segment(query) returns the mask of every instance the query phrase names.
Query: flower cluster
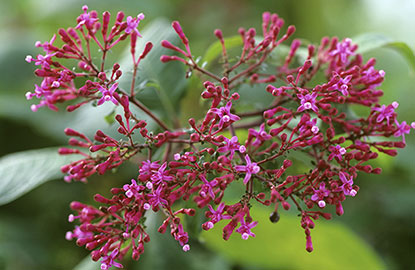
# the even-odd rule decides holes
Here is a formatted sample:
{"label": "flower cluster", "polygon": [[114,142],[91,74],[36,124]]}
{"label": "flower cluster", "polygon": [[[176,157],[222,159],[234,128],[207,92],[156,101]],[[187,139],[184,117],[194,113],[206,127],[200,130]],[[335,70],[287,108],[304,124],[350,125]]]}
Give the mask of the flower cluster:
{"label": "flower cluster", "polygon": [[[35,73],[44,80],[27,98],[37,97],[41,103],[31,106],[34,111],[43,106],[58,110],[56,104],[74,100],[78,102],[67,107],[69,112],[89,102],[103,103],[110,102],[115,106],[122,106],[125,116],[115,115],[118,131],[125,139],[117,140],[98,130],[93,140],[69,128],[64,131],[70,137],[69,144],[79,148],[61,148],[60,154],[80,154],[84,158],[64,166],[65,180],[83,181],[96,172],[103,174],[135,156],[141,157],[136,178],[122,187],[112,189],[110,198],[97,194],[94,199],[103,206],[97,208],[75,201],[70,206],[77,214],[68,216],[71,223],[76,220],[81,224],[65,236],[68,240],[73,239],[90,250],[93,261],[101,260],[101,270],[112,266],[122,267],[119,261],[132,249],[132,259],[138,260],[150,238],[146,231],[145,217],[148,211],[161,213],[165,218],[158,231],[164,233],[169,228],[172,236],[186,252],[191,248],[182,215],[193,216],[198,208],[205,210],[205,220],[201,226],[204,230],[210,230],[220,222],[224,222],[223,237],[227,241],[235,231],[244,240],[254,236],[256,224],[250,212],[253,201],[271,207],[271,223],[279,221],[279,205],[288,210],[293,203],[300,213],[302,226],[306,235],[306,250],[312,252],[311,231],[315,226],[313,220],[320,218],[330,219],[329,206],[334,206],[338,215],[343,215],[342,202],[348,197],[355,197],[360,189],[354,182],[359,172],[379,174],[382,169],[373,167],[368,163],[382,153],[392,156],[397,154],[396,148],[405,148],[405,137],[415,125],[397,121],[398,102],[383,106],[377,102],[384,92],[376,88],[384,81],[385,71],[375,69],[375,58],[364,62],[362,56],[356,53],[357,47],[350,39],[323,38],[318,46],[307,45],[307,58],[303,59],[297,54],[302,42],[296,39],[292,41],[286,58],[280,63],[271,56],[295,33],[295,26],[290,26],[283,32],[284,20],[276,14],[264,12],[261,39],[254,28],[238,30],[242,41],[241,55],[231,58],[226,46],[227,42],[220,30],[213,31],[222,47],[222,73],[219,75],[200,66],[192,54],[189,41],[178,22],[172,24],[185,49],[166,40],[160,44],[174,53],[160,57],[162,62],[179,61],[200,75],[204,82],[201,97],[208,102],[202,119],[189,118],[187,127],[171,128],[135,98],[133,79],[129,93],[119,87],[117,80],[122,76],[119,63],[113,63],[107,71],[106,54],[111,48],[129,37],[135,79],[139,62],[151,51],[152,44],[148,43],[143,53],[137,58],[135,52],[137,38],[142,36],[136,28],[145,15],[124,18],[122,11],[116,16],[115,23],[109,31],[110,13],[104,12],[101,18],[85,6],[74,28],[58,31],[64,46],[60,48],[53,45],[56,36],[49,42],[35,44],[44,49],[47,55],[28,56],[26,60],[39,66]],[[271,102],[263,109],[246,112],[239,105],[239,88],[246,83],[258,86]],[[238,202],[232,204],[222,199],[233,181],[246,187]],[[138,107],[158,124],[158,128],[149,132],[146,128],[146,122],[137,118],[130,110],[130,105]],[[351,104],[368,107],[369,114],[361,117],[351,115],[347,108]],[[102,55],[98,65],[89,48],[93,42],[100,48]],[[196,208],[177,208],[175,202],[189,200],[195,202]],[[79,72],[60,63],[64,58],[76,61]],[[158,160],[153,159],[152,152],[157,149],[164,149],[164,156]],[[239,130],[246,130],[247,138],[237,135]],[[295,152],[306,156],[305,161],[296,157]],[[85,78],[82,85],[77,85],[79,77]],[[319,73],[326,79],[314,80]],[[399,141],[390,137],[403,137]]]}

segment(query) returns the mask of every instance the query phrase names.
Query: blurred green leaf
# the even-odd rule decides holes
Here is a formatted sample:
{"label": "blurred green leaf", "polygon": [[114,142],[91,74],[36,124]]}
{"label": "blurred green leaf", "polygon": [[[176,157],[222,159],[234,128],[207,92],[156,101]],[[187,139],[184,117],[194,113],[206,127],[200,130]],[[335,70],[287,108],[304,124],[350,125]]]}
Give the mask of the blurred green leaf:
{"label": "blurred green leaf", "polygon": [[[209,46],[202,60],[202,66],[205,62],[206,64],[205,68],[206,67],[208,67],[211,63],[212,62],[221,55],[222,55],[222,46],[220,41],[218,40]],[[227,49],[228,50],[243,45],[243,43],[242,39],[240,35],[234,35],[236,36],[229,37],[224,39],[225,45]]]}
{"label": "blurred green leaf", "polygon": [[390,48],[395,50],[403,56],[410,66],[414,72],[415,70],[415,56],[414,52],[407,44],[403,42],[399,42],[395,41],[388,37],[381,34],[375,33],[366,33],[368,34],[363,34],[356,37],[352,39],[354,43],[358,44],[358,48],[357,53],[363,54],[375,49],[384,47],[386,48]]}
{"label": "blurred green leaf", "polygon": [[41,184],[47,181],[62,177],[62,173],[60,171],[60,167],[68,163],[73,157],[59,155],[57,151],[59,148],[46,148],[15,153],[5,156],[0,159],[0,205],[10,202],[26,193]]}
{"label": "blurred green leaf", "polygon": [[268,221],[269,213],[262,208],[255,208],[251,213],[253,218],[260,221],[253,231],[257,237],[244,241],[238,233],[234,233],[227,242],[222,239],[222,225],[215,226],[212,230],[202,233],[202,238],[210,249],[222,254],[231,260],[247,266],[256,266],[267,269],[385,269],[384,264],[369,246],[356,235],[346,227],[333,221],[322,221],[316,222],[316,227],[311,232],[313,238],[314,250],[311,254],[305,251],[305,236],[300,224],[300,218],[287,214],[283,215],[276,225]]}
{"label": "blurred green leaf", "polygon": [[93,261],[89,255],[83,259],[80,263],[73,268],[73,270],[100,270],[100,263],[98,262]]}

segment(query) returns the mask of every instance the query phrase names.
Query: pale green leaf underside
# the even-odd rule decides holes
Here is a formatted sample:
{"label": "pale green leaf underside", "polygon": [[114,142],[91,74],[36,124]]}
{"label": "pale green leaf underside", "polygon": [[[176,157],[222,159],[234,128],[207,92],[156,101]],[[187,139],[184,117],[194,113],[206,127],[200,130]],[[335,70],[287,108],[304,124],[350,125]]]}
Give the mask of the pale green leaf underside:
{"label": "pale green leaf underside", "polygon": [[47,148],[45,149],[33,150],[15,153],[4,156],[0,160],[0,205],[8,203],[21,196],[41,184],[47,181],[62,177],[62,173],[60,171],[60,167],[70,162],[74,157],[62,156],[58,154],[58,148]]}

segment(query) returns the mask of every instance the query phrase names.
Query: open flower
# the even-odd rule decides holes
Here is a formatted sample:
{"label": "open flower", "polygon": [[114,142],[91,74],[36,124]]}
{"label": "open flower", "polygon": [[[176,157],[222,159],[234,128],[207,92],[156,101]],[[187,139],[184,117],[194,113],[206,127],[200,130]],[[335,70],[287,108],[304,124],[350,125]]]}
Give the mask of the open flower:
{"label": "open flower", "polygon": [[99,85],[99,90],[102,94],[102,96],[97,103],[97,105],[102,105],[104,102],[109,101],[113,102],[116,105],[118,105],[118,102],[116,98],[114,97],[118,94],[114,91],[118,88],[118,83],[114,83],[109,89],[104,88],[103,86]]}
{"label": "open flower", "polygon": [[249,156],[247,155],[245,155],[245,157],[246,165],[237,165],[235,166],[235,170],[238,172],[245,172],[246,174],[244,179],[243,182],[246,185],[251,178],[252,174],[256,174],[260,171],[260,167],[256,164],[258,163],[252,163]]}

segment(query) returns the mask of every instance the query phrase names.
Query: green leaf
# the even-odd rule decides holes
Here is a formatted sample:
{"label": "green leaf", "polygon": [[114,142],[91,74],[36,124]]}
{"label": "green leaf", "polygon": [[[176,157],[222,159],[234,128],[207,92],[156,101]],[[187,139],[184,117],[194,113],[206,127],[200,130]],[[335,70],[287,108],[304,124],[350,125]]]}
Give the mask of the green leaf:
{"label": "green leaf", "polygon": [[84,258],[81,262],[74,267],[73,270],[100,270],[100,264],[99,262],[95,262],[90,258],[92,257],[88,255],[88,256]]}
{"label": "green leaf", "polygon": [[[217,58],[221,55],[222,55],[222,46],[219,40],[210,45],[205,54],[202,61],[202,66],[206,61],[206,66],[204,67],[208,67],[211,63],[211,62]],[[240,35],[234,35],[236,36],[229,37],[224,39],[225,45],[227,49],[228,50],[243,45],[243,43],[242,39]]]}
{"label": "green leaf", "polygon": [[378,48],[382,48],[382,47],[394,49],[404,57],[414,72],[415,70],[415,56],[414,52],[407,44],[403,42],[399,42],[395,41],[390,38],[378,33],[366,33],[368,34],[363,34],[353,38],[353,42],[357,44],[358,48],[357,53],[362,54]]}
{"label": "green leaf", "polygon": [[70,162],[74,157],[58,155],[57,148],[47,148],[45,149],[33,150],[15,153],[5,156],[0,159],[0,205],[8,203],[23,195],[41,184],[47,181],[62,177],[62,173],[60,171],[60,167]]}
{"label": "green leaf", "polygon": [[226,222],[216,226],[212,230],[202,233],[202,238],[209,248],[240,264],[248,266],[257,266],[263,269],[385,269],[384,264],[371,248],[349,229],[341,224],[334,221],[316,221],[316,227],[310,232],[313,238],[314,252],[308,253],[305,249],[305,236],[303,230],[300,226],[300,218],[289,214],[281,215],[280,221],[275,224],[268,220],[269,212],[262,208],[254,208],[251,214],[254,220],[259,220],[258,225],[252,230],[257,237],[242,241],[241,235],[235,232],[227,242],[222,239],[222,229]]}

